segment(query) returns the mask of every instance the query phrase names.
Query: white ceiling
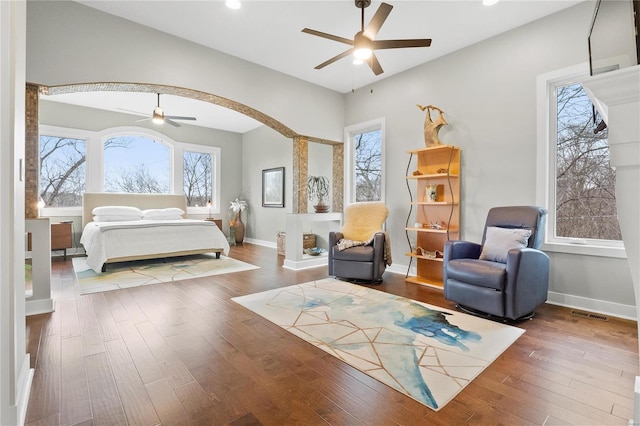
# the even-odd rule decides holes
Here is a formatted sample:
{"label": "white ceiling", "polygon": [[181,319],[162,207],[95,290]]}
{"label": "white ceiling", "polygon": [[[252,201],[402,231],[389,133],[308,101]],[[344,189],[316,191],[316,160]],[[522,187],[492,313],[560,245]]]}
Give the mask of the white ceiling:
{"label": "white ceiling", "polygon": [[[82,4],[226,53],[339,92],[345,93],[380,80],[576,4],[583,0],[503,0],[491,7],[483,6],[481,0],[407,1],[387,0],[394,7],[375,39],[432,38],[432,47],[385,50],[375,52],[385,72],[376,77],[366,65],[353,65],[350,58],[345,58],[320,70],[314,70],[315,66],[347,49],[347,45],[300,32],[305,27],[351,39],[360,28],[360,11],[351,0],[315,1],[295,1],[243,0],[239,10],[228,9],[222,1],[108,1],[76,0]],[[195,124],[243,133],[261,124],[225,109],[201,102],[163,95],[161,103],[167,115],[194,115],[199,118]],[[113,110],[122,109],[151,113],[156,103],[155,95],[130,93],[107,96],[100,94],[55,95],[60,101]],[[365,11],[365,27],[381,3],[375,0]]]}

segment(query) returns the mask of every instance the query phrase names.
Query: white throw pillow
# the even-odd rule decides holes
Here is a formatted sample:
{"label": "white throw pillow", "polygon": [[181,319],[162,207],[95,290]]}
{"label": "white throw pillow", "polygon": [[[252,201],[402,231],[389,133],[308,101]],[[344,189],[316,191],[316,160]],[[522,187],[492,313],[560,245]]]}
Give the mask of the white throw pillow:
{"label": "white throw pillow", "polygon": [[101,206],[93,209],[92,214],[95,216],[100,216],[104,215],[109,216],[113,215],[122,216],[131,216],[141,218],[142,216],[142,212],[139,208],[130,206]]}
{"label": "white throw pillow", "polygon": [[485,240],[480,259],[505,263],[507,262],[508,251],[513,248],[525,248],[528,244],[528,240],[531,235],[531,230],[525,229],[517,229],[494,227],[487,227]]}
{"label": "white throw pillow", "polygon": [[167,215],[163,216],[145,217],[142,219],[147,220],[161,221],[166,220],[181,220],[185,219],[182,216],[178,215]]}
{"label": "white throw pillow", "polygon": [[181,219],[183,214],[186,213],[182,209],[178,208],[165,208],[161,209],[147,209],[142,211],[142,215],[143,219],[158,220],[162,220]]}
{"label": "white throw pillow", "polygon": [[105,222],[128,221],[139,221],[143,219],[137,216],[125,215],[97,215],[93,217],[93,222]]}

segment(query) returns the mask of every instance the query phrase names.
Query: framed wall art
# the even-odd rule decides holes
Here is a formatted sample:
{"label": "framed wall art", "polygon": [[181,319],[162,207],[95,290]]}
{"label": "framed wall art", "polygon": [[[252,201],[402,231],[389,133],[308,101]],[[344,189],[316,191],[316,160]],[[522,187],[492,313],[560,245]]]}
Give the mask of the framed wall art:
{"label": "framed wall art", "polygon": [[269,207],[284,208],[284,167],[277,167],[279,168],[264,169],[262,172],[262,207]]}

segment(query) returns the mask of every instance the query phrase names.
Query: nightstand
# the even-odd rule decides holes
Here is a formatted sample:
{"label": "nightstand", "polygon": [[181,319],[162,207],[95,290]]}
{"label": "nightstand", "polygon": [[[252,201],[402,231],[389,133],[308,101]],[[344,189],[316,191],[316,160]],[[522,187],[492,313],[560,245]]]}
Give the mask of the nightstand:
{"label": "nightstand", "polygon": [[56,224],[51,224],[51,250],[64,250],[64,258],[66,261],[67,248],[72,248],[73,244],[72,233],[72,223],[58,223]]}
{"label": "nightstand", "polygon": [[207,221],[213,222],[217,225],[220,230],[222,231],[222,220],[220,219],[208,218],[203,219]]}

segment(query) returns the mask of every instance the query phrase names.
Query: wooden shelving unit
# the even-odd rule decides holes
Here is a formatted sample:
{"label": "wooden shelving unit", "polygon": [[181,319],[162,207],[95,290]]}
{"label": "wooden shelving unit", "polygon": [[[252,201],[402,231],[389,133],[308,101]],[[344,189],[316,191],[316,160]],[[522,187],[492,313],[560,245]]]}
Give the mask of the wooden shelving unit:
{"label": "wooden shelving unit", "polygon": [[[406,177],[409,183],[414,183],[415,196],[411,203],[411,214],[415,209],[415,223],[405,229],[409,237],[415,237],[415,246],[406,255],[416,262],[416,275],[407,277],[406,282],[442,288],[443,272],[442,258],[434,255],[437,250],[441,254],[444,249],[444,242],[450,239],[459,239],[460,209],[460,148],[449,145],[439,145],[439,146],[408,151],[409,155],[416,156],[417,164],[416,173]],[[430,192],[435,194],[435,201],[427,195],[427,189],[435,186],[436,190]],[[418,247],[426,254],[420,254],[415,253]]]}

